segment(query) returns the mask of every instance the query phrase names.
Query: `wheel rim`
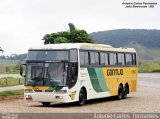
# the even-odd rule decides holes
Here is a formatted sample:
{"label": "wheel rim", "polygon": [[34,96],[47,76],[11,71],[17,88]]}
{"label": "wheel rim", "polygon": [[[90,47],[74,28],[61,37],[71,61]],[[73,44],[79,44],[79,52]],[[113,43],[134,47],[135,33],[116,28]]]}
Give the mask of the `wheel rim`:
{"label": "wheel rim", "polygon": [[126,98],[127,96],[127,94],[128,90],[126,86],[124,89],[124,92],[123,97]]}
{"label": "wheel rim", "polygon": [[79,102],[80,104],[84,104],[84,103],[86,100],[86,98],[84,90],[81,90],[79,96]]}
{"label": "wheel rim", "polygon": [[119,90],[119,94],[117,95],[119,95],[119,99],[122,99],[123,94],[122,93],[122,88],[120,86]]}

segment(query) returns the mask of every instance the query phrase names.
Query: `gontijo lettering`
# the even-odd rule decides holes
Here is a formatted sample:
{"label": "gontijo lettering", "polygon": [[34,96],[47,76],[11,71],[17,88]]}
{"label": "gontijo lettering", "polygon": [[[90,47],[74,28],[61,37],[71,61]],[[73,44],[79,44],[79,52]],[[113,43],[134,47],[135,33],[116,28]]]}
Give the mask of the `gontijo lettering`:
{"label": "gontijo lettering", "polygon": [[112,76],[119,75],[123,75],[123,69],[108,69],[107,72],[107,76]]}

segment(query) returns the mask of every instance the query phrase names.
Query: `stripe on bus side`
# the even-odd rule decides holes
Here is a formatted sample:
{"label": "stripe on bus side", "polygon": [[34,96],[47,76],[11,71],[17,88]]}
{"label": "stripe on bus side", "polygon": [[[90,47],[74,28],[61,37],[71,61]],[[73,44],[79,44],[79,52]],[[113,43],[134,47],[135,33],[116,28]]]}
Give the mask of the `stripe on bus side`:
{"label": "stripe on bus side", "polygon": [[94,90],[97,92],[103,92],[108,91],[108,88],[105,81],[102,70],[101,68],[87,68],[88,70],[89,75],[91,82],[92,85]]}
{"label": "stripe on bus side", "polygon": [[102,68],[95,68],[95,69],[98,79],[100,86],[103,90],[104,92],[109,90],[108,89],[108,88],[105,81],[103,71],[102,73]]}

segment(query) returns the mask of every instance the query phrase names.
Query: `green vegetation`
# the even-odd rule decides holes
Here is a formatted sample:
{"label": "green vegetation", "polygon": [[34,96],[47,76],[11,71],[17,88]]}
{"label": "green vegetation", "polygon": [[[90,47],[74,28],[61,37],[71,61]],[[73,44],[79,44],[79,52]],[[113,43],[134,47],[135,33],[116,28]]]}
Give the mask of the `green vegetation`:
{"label": "green vegetation", "polygon": [[139,62],[138,66],[139,64],[138,68],[139,66],[139,72],[143,72],[147,73],[148,72],[160,72],[160,61],[142,61],[144,62]]}
{"label": "green vegetation", "polygon": [[15,60],[8,60],[0,59],[0,75],[1,73],[6,74],[17,74],[18,73],[19,75],[19,61]]}
{"label": "green vegetation", "polygon": [[6,91],[0,92],[0,96],[6,96],[19,95],[24,95],[24,90],[16,90],[12,91]]}
{"label": "green vegetation", "polygon": [[49,44],[64,43],[82,43],[84,42],[89,43],[93,43],[93,40],[88,34],[85,30],[83,30],[75,29],[77,28],[73,25],[75,24],[69,23],[68,26],[69,26],[69,30],[68,31],[64,31],[55,33],[47,34],[44,36],[42,40],[44,40],[44,44]]}
{"label": "green vegetation", "polygon": [[8,86],[15,85],[24,84],[24,78],[14,78],[10,77],[6,77],[4,78],[0,78],[0,86]]}

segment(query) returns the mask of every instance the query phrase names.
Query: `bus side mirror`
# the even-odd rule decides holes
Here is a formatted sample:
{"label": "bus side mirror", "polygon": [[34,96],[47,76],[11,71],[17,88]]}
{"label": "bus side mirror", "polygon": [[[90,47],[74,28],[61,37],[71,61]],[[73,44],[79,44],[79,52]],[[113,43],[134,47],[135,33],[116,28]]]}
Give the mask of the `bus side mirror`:
{"label": "bus side mirror", "polygon": [[23,74],[24,72],[24,68],[26,68],[26,64],[21,64],[20,67],[20,75],[23,77],[27,77],[25,76],[27,75]]}

